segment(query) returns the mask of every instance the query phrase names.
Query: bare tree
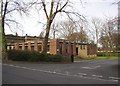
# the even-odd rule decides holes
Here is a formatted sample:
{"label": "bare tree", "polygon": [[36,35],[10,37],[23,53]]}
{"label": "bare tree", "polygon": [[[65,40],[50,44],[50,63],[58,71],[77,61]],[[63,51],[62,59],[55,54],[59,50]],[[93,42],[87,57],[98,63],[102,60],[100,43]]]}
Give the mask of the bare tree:
{"label": "bare tree", "polygon": [[[49,16],[46,8],[46,5],[45,0],[41,0],[42,2],[42,6],[43,6],[46,17],[47,21],[46,26],[46,32],[45,36],[43,49],[43,53],[47,53],[47,46],[48,40],[50,29],[52,23],[54,18],[55,18],[56,14],[63,11],[63,10],[67,5],[69,1],[70,0],[67,0],[63,6],[59,6],[62,4],[60,4],[60,0],[57,1],[51,0],[50,5],[51,3],[50,7],[51,7],[49,12]],[[56,5],[56,9],[54,12],[54,6]],[[56,1],[57,5],[55,4]]]}
{"label": "bare tree", "polygon": [[[1,14],[0,15],[0,59],[2,59],[2,21]],[[1,9],[0,8],[0,13],[1,13]],[[1,8],[1,4],[0,2],[0,6]]]}
{"label": "bare tree", "polygon": [[64,21],[60,23],[60,28],[59,32],[64,38],[68,39],[68,35],[70,40],[71,38],[72,40],[71,36],[72,37],[71,35],[75,32],[76,27],[75,23],[70,20],[66,20],[68,21]]}
{"label": "bare tree", "polygon": [[[101,29],[103,25],[102,26],[103,22],[98,18],[94,17],[93,19],[92,17],[92,22],[95,29],[94,28],[95,31],[96,43],[97,48],[98,48],[98,41]],[[99,49],[97,49],[97,50],[98,50]]]}
{"label": "bare tree", "polygon": [[44,31],[41,31],[40,35],[39,36],[40,38],[44,38]]}
{"label": "bare tree", "polygon": [[81,25],[81,22],[75,21],[77,22],[70,21],[72,20],[66,20],[68,21],[64,21],[59,24],[60,25],[59,29],[59,33],[60,33],[62,37],[68,40],[76,41],[79,42],[77,41],[82,42],[87,42],[88,41],[88,37],[84,29],[83,30],[84,25],[83,27],[83,21]]}
{"label": "bare tree", "polygon": [[56,37],[56,33],[59,32],[59,27],[58,23],[53,23],[51,28],[51,32],[53,35],[53,39],[57,38]]}
{"label": "bare tree", "polygon": [[118,23],[117,25],[117,19],[116,18],[112,19],[108,19],[104,25],[103,26],[101,33],[101,39],[103,46],[105,46],[106,53],[107,55],[109,50],[111,55],[112,50],[113,52],[113,47],[114,47],[116,43],[114,43],[114,40],[115,36],[114,36],[116,32],[114,31],[116,31],[118,26],[117,27]]}
{"label": "bare tree", "polygon": [[47,47],[48,39],[52,23],[53,23],[53,21],[55,18],[57,14],[62,14],[63,13],[67,15],[69,19],[70,18],[72,21],[72,17],[71,14],[73,14],[80,17],[79,18],[83,17],[79,14],[79,13],[67,10],[67,7],[70,7],[70,0],[49,0],[51,1],[45,0],[40,0],[42,1],[38,0],[36,1],[35,1],[30,5],[35,5],[33,4],[37,5],[36,8],[38,8],[38,11],[41,11],[41,8],[43,10],[45,15],[46,21],[46,30],[45,28],[46,31],[44,41],[43,49],[43,53],[47,53]]}
{"label": "bare tree", "polygon": [[82,30],[82,31],[72,33],[72,34],[67,36],[67,39],[70,40],[83,43],[88,42],[88,37],[85,31]]}
{"label": "bare tree", "polygon": [[1,3],[1,10],[2,24],[2,46],[3,58],[6,58],[6,51],[7,47],[6,46],[5,31],[5,25],[7,25],[11,30],[11,22],[13,26],[14,23],[16,26],[19,24],[16,20],[12,19],[13,15],[12,17],[13,13],[19,12],[17,13],[21,13],[19,14],[22,15],[22,13],[27,13],[27,8],[25,7],[25,3],[23,1],[19,0],[2,0]]}

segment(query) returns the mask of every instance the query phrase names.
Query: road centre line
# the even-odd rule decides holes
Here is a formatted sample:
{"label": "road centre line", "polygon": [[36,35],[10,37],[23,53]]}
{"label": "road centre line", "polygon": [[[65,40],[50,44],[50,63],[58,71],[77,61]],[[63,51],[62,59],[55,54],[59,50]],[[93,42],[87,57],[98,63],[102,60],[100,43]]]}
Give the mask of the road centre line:
{"label": "road centre line", "polygon": [[[98,80],[112,82],[110,81],[114,82],[118,82],[118,80],[111,79],[111,80],[102,79],[94,77],[95,78],[91,77],[88,77],[76,75],[70,75],[69,71],[68,73],[67,71],[64,75],[64,73],[59,73],[58,71],[58,73],[54,71],[55,72],[50,71],[42,70],[35,69],[26,67],[17,66],[9,64],[2,64],[4,65],[18,68],[26,69],[30,70],[43,72],[55,74],[68,76],[72,76],[81,78],[92,79]],[[87,75],[83,73],[82,73],[78,73],[80,74]]]}

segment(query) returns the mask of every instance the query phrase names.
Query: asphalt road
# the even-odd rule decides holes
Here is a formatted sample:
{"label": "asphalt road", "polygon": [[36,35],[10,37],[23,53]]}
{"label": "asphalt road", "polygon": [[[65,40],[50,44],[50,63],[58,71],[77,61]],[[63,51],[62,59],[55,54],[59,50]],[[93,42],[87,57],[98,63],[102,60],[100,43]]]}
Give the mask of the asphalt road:
{"label": "asphalt road", "polygon": [[99,59],[97,60],[83,60],[79,62],[64,64],[56,63],[36,63],[18,62],[4,62],[2,65],[2,83],[5,84],[117,84],[120,79],[119,77],[118,79],[118,60],[116,59]]}

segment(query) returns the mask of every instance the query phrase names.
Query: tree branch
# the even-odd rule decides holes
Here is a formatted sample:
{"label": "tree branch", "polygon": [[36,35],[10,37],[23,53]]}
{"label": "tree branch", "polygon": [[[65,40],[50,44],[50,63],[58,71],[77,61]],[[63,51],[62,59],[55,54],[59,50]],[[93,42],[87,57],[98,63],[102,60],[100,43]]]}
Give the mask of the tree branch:
{"label": "tree branch", "polygon": [[56,11],[57,11],[59,6],[60,0],[57,2]]}
{"label": "tree branch", "polygon": [[46,5],[44,0],[40,0],[42,1],[42,6],[43,4],[44,11],[46,15],[46,18],[49,19],[46,8]]}
{"label": "tree branch", "polygon": [[66,2],[57,12],[61,12],[68,3],[70,1],[68,0]]}
{"label": "tree branch", "polygon": [[7,11],[8,2],[6,0],[4,11],[3,17],[5,20],[5,16]]}
{"label": "tree branch", "polygon": [[[51,0],[51,6],[49,18],[53,17],[52,16],[54,4],[54,0]],[[51,20],[53,20],[52,18]]]}

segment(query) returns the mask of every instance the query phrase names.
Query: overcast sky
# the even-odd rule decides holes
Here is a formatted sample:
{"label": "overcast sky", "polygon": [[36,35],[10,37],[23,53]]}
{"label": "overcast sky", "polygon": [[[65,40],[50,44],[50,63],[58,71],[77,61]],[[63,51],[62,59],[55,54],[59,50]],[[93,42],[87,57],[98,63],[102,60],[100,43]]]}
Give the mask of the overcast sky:
{"label": "overcast sky", "polygon": [[[97,17],[103,19],[107,18],[108,17],[114,18],[115,17],[118,15],[118,6],[119,5],[115,4],[112,3],[116,1],[117,2],[120,0],[80,0],[82,1],[78,0],[71,0],[74,1],[74,7],[73,9],[85,16],[90,22],[90,19],[93,17]],[[24,35],[26,34],[34,36],[38,36],[42,30],[42,25],[37,23],[38,19],[44,20],[42,15],[38,16],[37,13],[36,14],[34,10],[30,12],[32,13],[31,16],[27,17],[17,18],[19,17],[15,15],[17,20],[23,25],[20,29],[22,30],[14,29],[14,32],[17,32],[19,36],[20,35]],[[5,31],[7,35],[8,34],[14,34],[14,33],[10,31],[11,30],[6,27]]]}

